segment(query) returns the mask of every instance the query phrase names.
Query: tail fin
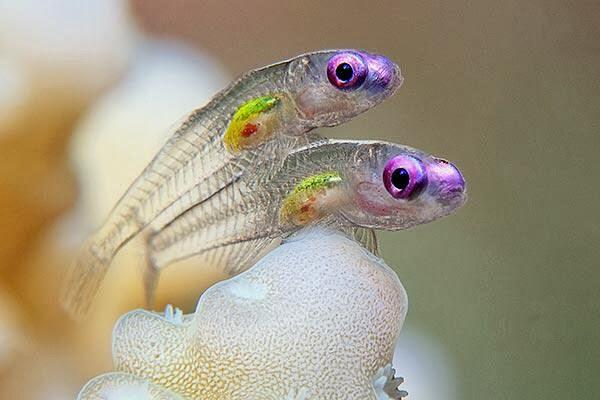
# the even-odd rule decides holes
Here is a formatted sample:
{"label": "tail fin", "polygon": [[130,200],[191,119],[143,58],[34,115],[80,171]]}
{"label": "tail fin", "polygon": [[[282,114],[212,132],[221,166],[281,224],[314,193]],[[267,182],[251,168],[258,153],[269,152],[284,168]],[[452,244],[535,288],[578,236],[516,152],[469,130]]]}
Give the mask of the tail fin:
{"label": "tail fin", "polygon": [[111,250],[109,246],[103,246],[99,244],[95,237],[91,237],[82,247],[63,284],[61,299],[63,306],[69,314],[76,318],[84,316],[87,312],[107,272],[115,252]]}

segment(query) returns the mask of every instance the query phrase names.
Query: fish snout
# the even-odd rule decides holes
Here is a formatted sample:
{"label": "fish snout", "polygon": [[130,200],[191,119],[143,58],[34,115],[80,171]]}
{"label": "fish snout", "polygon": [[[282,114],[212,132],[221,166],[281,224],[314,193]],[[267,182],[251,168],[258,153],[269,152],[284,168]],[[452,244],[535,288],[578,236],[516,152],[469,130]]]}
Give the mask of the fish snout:
{"label": "fish snout", "polygon": [[459,207],[466,199],[466,182],[460,170],[453,164],[443,159],[436,159],[433,165],[430,166],[430,174],[437,187],[436,194],[440,202],[445,205]]}
{"label": "fish snout", "polygon": [[402,85],[404,79],[401,73],[399,66],[384,56],[375,54],[362,54],[367,63],[369,74],[369,84],[372,89],[380,91],[394,91]]}

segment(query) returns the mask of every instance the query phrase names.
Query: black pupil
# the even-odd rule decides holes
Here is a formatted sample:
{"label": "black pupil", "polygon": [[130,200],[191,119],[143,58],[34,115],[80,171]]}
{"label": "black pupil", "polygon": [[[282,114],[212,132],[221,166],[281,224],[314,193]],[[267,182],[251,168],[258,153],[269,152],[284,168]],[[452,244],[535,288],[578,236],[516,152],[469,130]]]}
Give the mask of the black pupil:
{"label": "black pupil", "polygon": [[351,80],[353,76],[353,70],[351,66],[347,63],[340,63],[336,69],[336,77],[342,81],[346,82]]}
{"label": "black pupil", "polygon": [[409,174],[407,170],[403,168],[399,168],[395,170],[394,170],[391,177],[392,184],[398,189],[403,190],[408,186],[410,178]]}

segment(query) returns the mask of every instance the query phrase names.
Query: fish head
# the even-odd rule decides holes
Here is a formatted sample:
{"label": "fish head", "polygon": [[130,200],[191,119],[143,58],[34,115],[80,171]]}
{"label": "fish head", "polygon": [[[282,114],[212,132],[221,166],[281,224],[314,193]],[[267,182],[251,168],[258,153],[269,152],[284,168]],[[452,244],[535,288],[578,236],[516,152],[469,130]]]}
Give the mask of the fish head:
{"label": "fish head", "polygon": [[287,72],[287,85],[301,120],[310,128],[338,125],[374,107],[392,95],[403,84],[403,78],[399,67],[387,57],[358,50],[329,50],[301,56],[291,62]]}
{"label": "fish head", "polygon": [[393,230],[400,230],[432,221],[452,213],[466,201],[466,183],[460,171],[452,163],[409,147],[383,142],[370,142],[358,147],[346,176],[349,193],[349,205],[339,212],[353,224],[376,229]]}

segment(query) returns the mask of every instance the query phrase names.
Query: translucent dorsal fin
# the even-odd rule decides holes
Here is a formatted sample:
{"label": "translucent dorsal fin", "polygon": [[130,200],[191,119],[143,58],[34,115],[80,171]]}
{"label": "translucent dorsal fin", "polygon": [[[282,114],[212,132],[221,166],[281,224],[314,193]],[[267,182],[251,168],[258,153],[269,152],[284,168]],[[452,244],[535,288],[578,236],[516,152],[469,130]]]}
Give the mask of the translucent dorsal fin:
{"label": "translucent dorsal fin", "polygon": [[358,242],[366,249],[374,255],[379,257],[379,247],[378,242],[375,231],[373,229],[360,227],[356,227],[351,229],[353,238]]}

